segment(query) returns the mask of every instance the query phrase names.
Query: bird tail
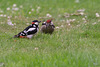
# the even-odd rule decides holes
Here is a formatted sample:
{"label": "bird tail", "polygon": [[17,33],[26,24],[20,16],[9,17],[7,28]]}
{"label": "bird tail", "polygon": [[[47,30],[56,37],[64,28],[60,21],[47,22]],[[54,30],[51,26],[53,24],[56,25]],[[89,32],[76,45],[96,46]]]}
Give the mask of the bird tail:
{"label": "bird tail", "polygon": [[18,35],[14,35],[13,38],[18,38],[19,36]]}

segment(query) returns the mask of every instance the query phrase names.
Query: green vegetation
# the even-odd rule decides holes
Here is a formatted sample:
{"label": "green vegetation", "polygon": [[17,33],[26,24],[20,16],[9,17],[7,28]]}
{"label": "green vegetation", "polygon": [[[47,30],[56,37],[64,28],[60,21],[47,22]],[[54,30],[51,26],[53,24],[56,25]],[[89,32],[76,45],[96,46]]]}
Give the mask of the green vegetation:
{"label": "green vegetation", "polygon": [[[0,67],[100,67],[100,22],[100,17],[96,17],[96,13],[100,14],[100,0],[79,0],[79,3],[75,3],[75,0],[0,0]],[[21,31],[26,27],[31,24],[31,20],[32,21],[35,19],[41,20],[41,21],[49,19],[52,19],[50,18],[54,18],[53,21],[56,27],[54,32],[52,35],[46,34],[41,34],[40,31],[38,32],[36,36],[35,36],[31,39],[12,38],[13,36]],[[86,10],[81,13],[85,13],[82,15],[76,15],[80,13],[77,12],[77,10],[83,10],[85,9]],[[8,17],[10,17],[10,19],[14,25],[15,26],[9,25],[8,24]],[[53,17],[46,17],[47,14],[49,14]],[[39,26],[41,27],[41,22]],[[69,17],[65,17],[68,16],[69,14]]]}

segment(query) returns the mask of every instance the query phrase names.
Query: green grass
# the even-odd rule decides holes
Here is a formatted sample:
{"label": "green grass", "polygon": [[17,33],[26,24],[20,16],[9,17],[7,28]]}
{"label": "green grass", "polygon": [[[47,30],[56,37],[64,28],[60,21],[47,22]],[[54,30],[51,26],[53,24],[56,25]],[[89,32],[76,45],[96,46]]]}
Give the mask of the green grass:
{"label": "green grass", "polygon": [[[4,11],[2,12],[0,12],[0,14],[7,15],[7,17],[0,17],[0,67],[100,67],[100,24],[100,20],[99,22],[100,16],[98,19],[95,15],[95,13],[100,13],[100,1],[98,0],[80,0],[80,2],[79,3],[75,3],[75,0],[0,0],[0,10]],[[60,27],[59,29],[55,29],[54,33],[52,35],[46,34],[41,34],[39,30],[38,34],[31,39],[25,39],[15,38],[9,39],[12,37],[16,34],[23,30],[23,29],[29,25],[25,24],[27,23],[31,24],[31,21],[35,20],[33,19],[38,19],[42,21],[51,18],[39,18],[41,17],[45,17],[47,13],[51,14],[54,19],[53,21],[56,27]],[[71,13],[76,13],[77,9],[78,11],[80,9],[85,9],[85,16],[71,16],[68,18],[62,17],[66,14],[65,13],[73,14]],[[12,22],[17,24],[14,26],[10,26],[7,24],[8,16],[13,16],[10,18]],[[14,13],[12,13],[12,10],[13,4],[16,4],[19,9],[18,11],[14,11]],[[76,19],[75,21],[70,23],[71,24],[70,26],[65,22],[69,19]],[[86,23],[82,23],[85,22],[81,19],[87,16],[86,20],[88,21]],[[40,7],[39,12],[36,11],[37,7]],[[10,7],[10,10],[9,11],[5,10],[9,7]],[[24,8],[19,8],[20,6],[21,4],[23,7]],[[31,9],[34,8],[34,11],[32,12]],[[31,12],[33,13],[29,14],[30,10]],[[61,17],[58,17],[58,15],[61,15]],[[94,26],[93,23],[96,22],[96,23]],[[61,27],[62,24],[65,27]],[[39,26],[41,27],[41,22]],[[17,18],[14,17],[17,16]]]}

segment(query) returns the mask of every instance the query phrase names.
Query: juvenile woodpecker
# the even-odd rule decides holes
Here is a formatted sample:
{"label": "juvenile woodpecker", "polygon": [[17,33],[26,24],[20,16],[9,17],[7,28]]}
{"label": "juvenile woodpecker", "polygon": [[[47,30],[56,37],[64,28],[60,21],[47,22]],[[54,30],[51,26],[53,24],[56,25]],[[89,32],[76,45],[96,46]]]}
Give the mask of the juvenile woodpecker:
{"label": "juvenile woodpecker", "polygon": [[53,20],[47,20],[47,21],[42,23],[41,30],[42,33],[48,34],[52,34],[54,30],[55,27],[52,21]]}
{"label": "juvenile woodpecker", "polygon": [[14,38],[26,38],[30,39],[38,32],[39,28],[38,26],[41,21],[35,20],[31,22],[33,23],[27,27],[21,32],[16,35],[14,35]]}

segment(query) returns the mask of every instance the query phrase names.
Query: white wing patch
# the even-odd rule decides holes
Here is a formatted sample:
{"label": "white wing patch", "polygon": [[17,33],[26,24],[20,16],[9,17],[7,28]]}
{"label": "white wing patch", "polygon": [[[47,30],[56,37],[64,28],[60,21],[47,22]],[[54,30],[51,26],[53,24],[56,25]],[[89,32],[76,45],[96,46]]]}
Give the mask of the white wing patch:
{"label": "white wing patch", "polygon": [[33,27],[36,27],[34,24]]}
{"label": "white wing patch", "polygon": [[35,30],[37,28],[32,28],[28,29],[28,31],[27,32]]}
{"label": "white wing patch", "polygon": [[27,33],[27,31],[25,30],[22,32]]}

